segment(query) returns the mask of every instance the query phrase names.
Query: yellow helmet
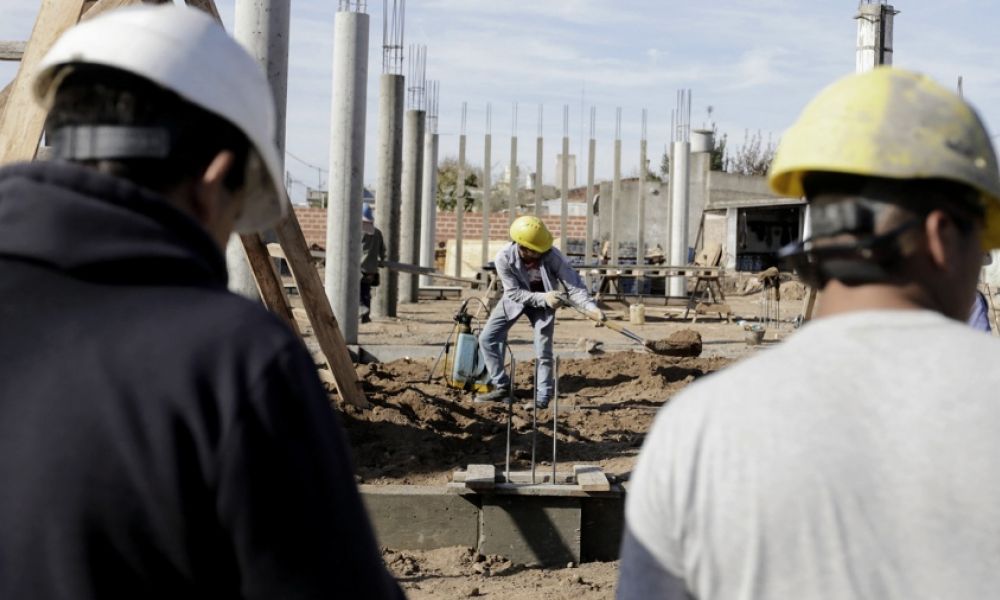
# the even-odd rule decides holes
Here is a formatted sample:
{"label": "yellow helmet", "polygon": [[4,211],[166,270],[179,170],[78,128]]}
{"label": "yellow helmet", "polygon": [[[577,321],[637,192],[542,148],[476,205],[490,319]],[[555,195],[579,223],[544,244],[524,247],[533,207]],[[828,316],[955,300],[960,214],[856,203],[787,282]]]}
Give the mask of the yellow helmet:
{"label": "yellow helmet", "polygon": [[980,192],[986,216],[983,238],[984,249],[1000,248],[1000,175],[990,137],[974,109],[959,96],[923,75],[890,67],[880,67],[866,73],[842,78],[819,93],[808,105],[780,142],[769,173],[769,185],[778,195],[804,197],[803,176],[818,171],[897,179],[944,179],[964,184]]}
{"label": "yellow helmet", "polygon": [[519,217],[512,222],[510,229],[510,236],[513,241],[519,245],[523,246],[540,253],[546,252],[553,246],[553,236],[546,227],[542,220],[537,217],[528,215]]}

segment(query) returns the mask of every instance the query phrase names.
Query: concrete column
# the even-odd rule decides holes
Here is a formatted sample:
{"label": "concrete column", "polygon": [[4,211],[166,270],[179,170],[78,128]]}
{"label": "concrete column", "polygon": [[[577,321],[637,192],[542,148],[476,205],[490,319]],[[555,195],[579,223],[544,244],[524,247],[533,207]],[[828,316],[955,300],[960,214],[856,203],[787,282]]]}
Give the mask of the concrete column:
{"label": "concrete column", "polygon": [[[690,146],[689,142],[674,142],[672,156],[673,165],[672,169],[670,239],[670,265],[677,266],[687,265],[688,243],[688,214],[689,156]],[[671,297],[686,297],[686,277],[671,277],[669,291]]]}
{"label": "concrete column", "polygon": [[616,139],[614,145],[614,167],[611,200],[609,208],[610,236],[610,262],[617,265],[619,257],[618,244],[619,246],[617,215],[618,205],[621,195],[621,139]]}
{"label": "concrete column", "polygon": [[[400,222],[402,147],[404,92],[404,76],[395,74],[382,74],[380,81],[378,136],[378,172],[376,186],[376,200],[375,223],[382,232],[387,248],[387,258],[391,261],[400,261]],[[380,268],[381,285],[375,288],[372,303],[372,317],[395,317],[397,313],[398,291],[398,272],[385,268]]]}
{"label": "concrete column", "polygon": [[[426,112],[422,110],[409,110],[405,112],[404,123],[402,181],[401,188],[400,263],[416,264],[419,257],[420,227],[420,201],[423,158],[423,143]],[[399,301],[403,303],[416,303],[418,299],[418,277],[407,273],[399,273]]]}
{"label": "concrete column", "polygon": [[893,61],[893,29],[894,17],[897,13],[891,5],[879,3],[868,3],[862,2],[859,6],[859,11],[855,18],[858,22],[856,60],[856,72],[861,73],[869,71],[880,65],[891,65]]}
{"label": "concrete column", "polygon": [[[646,221],[646,196],[647,180],[646,175],[647,169],[646,165],[647,159],[647,140],[643,138],[640,142],[639,162],[640,166],[637,213],[637,240],[636,244],[637,260],[636,264],[643,265],[645,256],[645,231],[647,226]],[[641,277],[643,272],[639,271]]]}
{"label": "concrete column", "polygon": [[461,277],[463,257],[464,231],[464,219],[465,209],[464,205],[466,169],[466,135],[462,133],[459,139],[459,170],[456,188],[457,200],[455,209],[456,215],[456,238],[455,267],[454,276]]}
{"label": "concrete column", "polygon": [[543,105],[539,105],[538,126],[538,136],[536,140],[536,160],[534,182],[534,215],[541,216],[542,211],[544,180],[543,174],[544,154],[543,119]]}
{"label": "concrete column", "polygon": [[585,249],[584,253],[585,261],[587,265],[593,264],[594,259],[593,250],[593,224],[594,220],[593,207],[595,176],[596,150],[596,142],[593,131],[594,112],[592,108],[591,117],[591,133],[588,146],[588,160],[587,175],[586,198],[586,216]]}
{"label": "concrete column", "polygon": [[[274,99],[276,122],[276,142],[279,152],[279,159],[284,163],[290,8],[290,0],[237,0],[235,7],[234,37],[258,62],[266,73]],[[229,273],[229,289],[247,298],[259,300],[260,296],[238,235],[234,234],[229,240],[226,250],[226,260]]]}
{"label": "concrete column", "polygon": [[517,135],[511,136],[510,155],[510,165],[509,188],[508,209],[509,213],[508,218],[508,226],[512,223],[517,216],[516,213],[518,201],[518,179],[517,156]]}
{"label": "concrete column", "polygon": [[[421,241],[419,254],[420,266],[433,268],[435,264],[436,226],[436,212],[437,166],[438,134],[427,131],[424,136],[423,169],[422,180],[420,237]],[[421,286],[428,286],[433,285],[433,279],[422,275],[419,279]]]}
{"label": "concrete column", "polygon": [[484,147],[482,211],[482,238],[481,242],[482,246],[481,251],[483,266],[493,260],[493,256],[489,253],[491,206],[491,177],[492,173],[491,140],[491,134],[487,133],[484,138]]}
{"label": "concrete column", "polygon": [[560,180],[561,197],[560,208],[560,237],[561,241],[560,250],[564,253],[568,253],[568,221],[567,217],[568,207],[569,179],[569,145],[568,128],[569,108],[567,104],[564,108],[564,134],[562,140],[562,154]]}
{"label": "concrete column", "polygon": [[361,217],[364,168],[369,16],[363,13],[342,11],[336,13],[334,38],[330,152],[329,196],[327,218],[325,288],[347,344],[357,344],[360,291]]}

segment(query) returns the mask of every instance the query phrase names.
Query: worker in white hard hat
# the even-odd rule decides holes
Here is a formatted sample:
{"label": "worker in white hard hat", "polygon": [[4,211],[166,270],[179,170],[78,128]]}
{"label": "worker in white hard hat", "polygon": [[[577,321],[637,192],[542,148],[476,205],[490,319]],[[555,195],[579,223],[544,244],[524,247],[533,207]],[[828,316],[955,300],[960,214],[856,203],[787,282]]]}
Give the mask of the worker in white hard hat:
{"label": "worker in white hard hat", "polygon": [[356,486],[345,440],[305,345],[265,308],[228,292],[223,251],[232,231],[250,232],[273,226],[288,208],[274,139],[275,123],[270,88],[255,61],[204,12],[170,5],[113,10],[67,31],[39,63],[33,93],[48,111],[44,130],[55,159],[0,168],[0,496],[0,598],[399,598],[403,595],[385,569]]}
{"label": "worker in white hard hat", "polygon": [[968,102],[925,76],[888,67],[838,80],[816,96],[782,138],[769,173],[770,186],[779,195],[807,198],[813,235],[781,252],[801,277],[821,291],[816,317],[778,346],[692,384],[668,403],[657,417],[630,479],[618,598],[987,598],[1000,588],[1000,441],[995,424],[1000,422],[1000,342],[965,325],[985,250],[1000,247],[1000,176],[988,131]]}
{"label": "worker in white hard hat", "polygon": [[522,315],[526,315],[534,331],[534,343],[537,365],[534,403],[537,408],[546,409],[553,396],[554,388],[553,361],[553,338],[555,323],[555,310],[567,302],[571,302],[581,309],[590,312],[601,321],[606,317],[588,293],[585,284],[568,260],[553,244],[553,237],[541,219],[534,216],[520,216],[510,226],[511,243],[499,251],[495,260],[497,274],[503,286],[503,297],[493,310],[479,337],[480,346],[490,378],[491,391],[476,397],[476,402],[507,402],[511,397],[511,379],[504,367],[504,355],[509,330]]}

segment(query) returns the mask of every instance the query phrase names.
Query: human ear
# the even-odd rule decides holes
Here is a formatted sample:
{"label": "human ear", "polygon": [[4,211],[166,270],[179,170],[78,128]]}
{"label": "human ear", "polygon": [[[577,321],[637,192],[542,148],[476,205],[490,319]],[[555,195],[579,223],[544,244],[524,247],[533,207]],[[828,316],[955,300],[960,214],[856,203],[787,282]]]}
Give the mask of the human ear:
{"label": "human ear", "polygon": [[194,208],[199,219],[204,225],[209,226],[217,220],[219,214],[223,209],[222,205],[225,198],[226,191],[224,185],[225,177],[233,167],[235,156],[231,151],[223,150],[218,153],[210,162],[204,171],[195,183]]}

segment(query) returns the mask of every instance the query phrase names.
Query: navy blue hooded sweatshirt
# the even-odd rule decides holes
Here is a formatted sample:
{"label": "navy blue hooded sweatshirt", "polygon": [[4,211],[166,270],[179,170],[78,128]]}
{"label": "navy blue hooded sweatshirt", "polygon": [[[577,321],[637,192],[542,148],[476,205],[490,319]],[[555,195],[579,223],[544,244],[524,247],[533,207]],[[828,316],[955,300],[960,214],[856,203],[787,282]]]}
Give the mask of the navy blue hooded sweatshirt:
{"label": "navy blue hooded sweatshirt", "polygon": [[159,196],[123,180],[71,163],[34,163],[0,168],[0,599],[175,598],[394,598],[403,596],[384,568],[356,487],[345,441],[305,347],[280,321],[258,305],[227,292],[224,257],[204,229]]}

